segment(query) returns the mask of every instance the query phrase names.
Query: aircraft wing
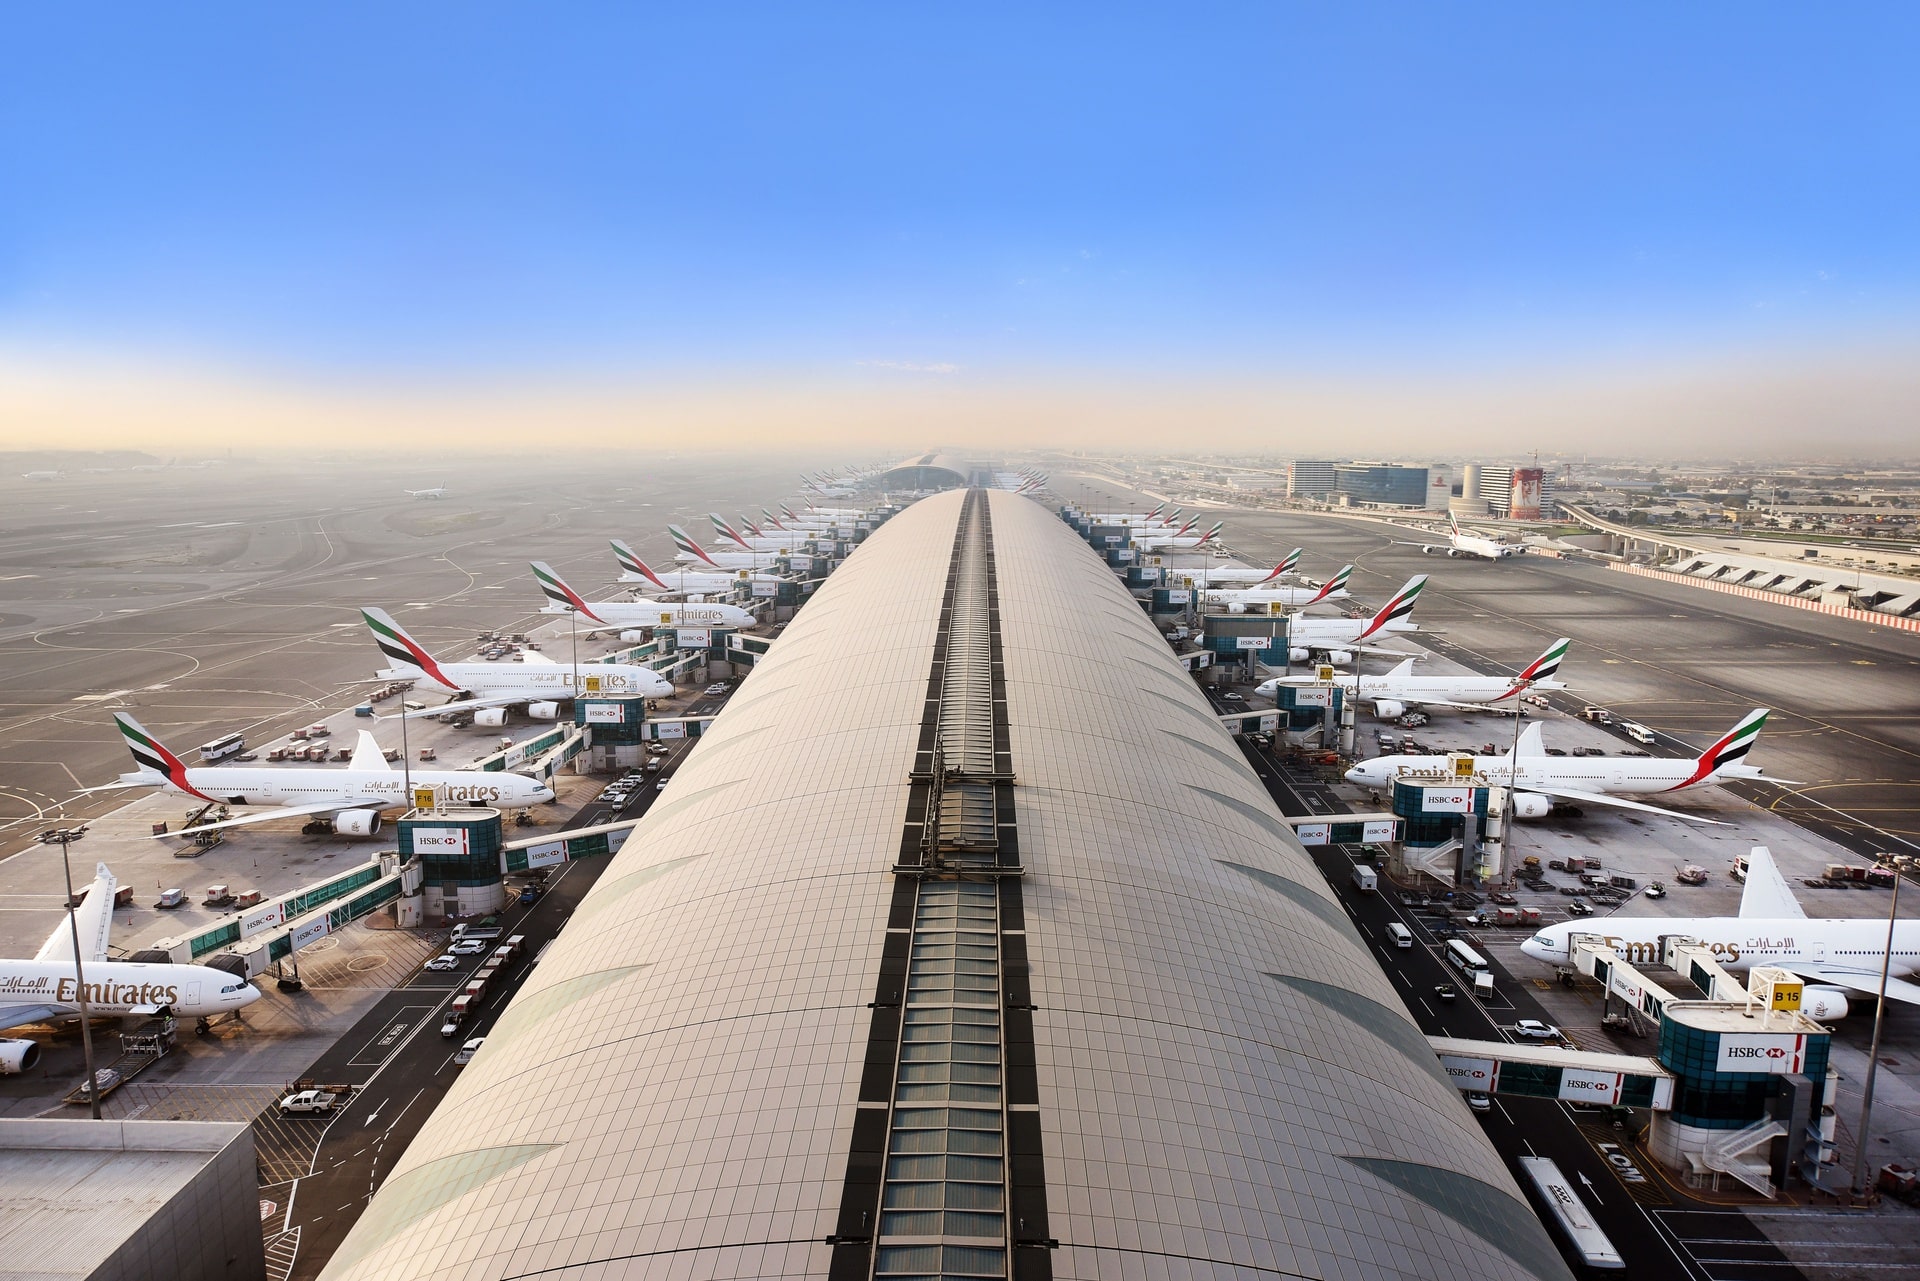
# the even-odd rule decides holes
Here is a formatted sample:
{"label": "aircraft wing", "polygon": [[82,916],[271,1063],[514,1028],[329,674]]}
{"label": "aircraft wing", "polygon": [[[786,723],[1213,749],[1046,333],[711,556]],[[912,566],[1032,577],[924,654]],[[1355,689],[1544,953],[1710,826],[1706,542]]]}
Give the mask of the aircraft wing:
{"label": "aircraft wing", "polygon": [[33,958],[40,962],[70,962],[74,956],[73,929],[77,927],[84,962],[105,961],[110,936],[112,907],[118,882],[103,862],[96,865],[96,878],[85,891],[83,901],[75,911],[72,924],[63,919]]}
{"label": "aircraft wing", "polygon": [[44,1022],[54,1018],[69,1016],[76,1012],[72,1007],[49,1004],[32,1005],[22,1004],[0,1005],[0,1031],[28,1024]]}
{"label": "aircraft wing", "polygon": [[[466,709],[474,709],[503,706],[540,700],[542,696],[509,692],[472,698],[458,699],[439,705],[406,711],[402,713],[381,715],[376,719],[414,719],[439,716],[446,713]],[[564,694],[557,693],[553,697],[568,697]]]}
{"label": "aircraft wing", "polygon": [[392,767],[372,733],[366,730],[361,730],[349,764],[350,770],[391,771]]}
{"label": "aircraft wing", "polygon": [[555,661],[540,651],[528,649],[521,651],[521,662],[526,665],[553,665]]}
{"label": "aircraft wing", "polygon": [[1730,825],[1725,822],[1682,811],[1667,809],[1628,800],[1609,794],[1583,791],[1521,783],[1518,790],[1525,792],[1533,792],[1555,797],[1586,803],[1600,804],[1714,825]]}
{"label": "aircraft wing", "polygon": [[[1834,969],[1817,964],[1783,963],[1781,968],[1786,968],[1808,980],[1845,988],[1876,997],[1880,990],[1881,978],[1878,971],[1848,970]],[[1886,981],[1887,998],[1920,1005],[1920,985],[1908,980],[1889,975]]]}
{"label": "aircraft wing", "polygon": [[168,836],[188,836],[201,831],[220,829],[291,817],[324,814],[359,808],[371,808],[376,801],[358,805],[334,801],[253,812],[237,817],[210,823],[199,824],[177,831],[159,834],[149,839],[162,839]]}

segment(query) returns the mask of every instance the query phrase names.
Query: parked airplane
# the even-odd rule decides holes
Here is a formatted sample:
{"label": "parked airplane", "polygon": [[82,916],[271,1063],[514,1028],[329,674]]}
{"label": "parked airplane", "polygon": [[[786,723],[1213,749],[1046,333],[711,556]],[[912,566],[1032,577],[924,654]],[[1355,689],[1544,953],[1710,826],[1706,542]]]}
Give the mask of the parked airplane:
{"label": "parked airplane", "polygon": [[623,540],[613,539],[611,544],[622,571],[619,581],[625,583],[647,583],[669,594],[699,594],[729,591],[742,581],[775,582],[786,581],[771,571],[759,572],[744,569],[728,571],[672,570],[657,572],[650,567]]}
{"label": "parked airplane", "polygon": [[730,544],[743,552],[774,553],[791,551],[816,537],[812,532],[802,531],[777,534],[744,533],[715,513],[709,513],[709,519],[723,545]]}
{"label": "parked airplane", "polygon": [[[207,1018],[241,1009],[259,999],[261,993],[241,976],[209,966],[108,960],[112,909],[118,882],[103,862],[70,921],[63,919],[32,959],[0,959],[0,1030],[80,1016],[80,996],[85,995],[89,1017],[166,1013],[175,1016]],[[0,1039],[0,1076],[32,1069],[39,1062],[40,1044],[26,1039]],[[76,965],[73,932],[77,925],[83,964]]]}
{"label": "parked airplane", "polygon": [[446,498],[450,492],[444,484],[437,487],[418,490],[403,490],[405,494],[416,499],[437,500]]}
{"label": "parked airplane", "polygon": [[1232,565],[1208,566],[1196,571],[1170,571],[1170,577],[1183,576],[1192,578],[1203,588],[1219,585],[1230,587],[1249,587],[1269,584],[1296,572],[1303,549],[1295,548],[1271,570],[1263,570],[1255,566]]}
{"label": "parked airplane", "polygon": [[1404,543],[1420,546],[1423,554],[1443,553],[1454,558],[1480,558],[1497,560],[1511,557],[1522,551],[1521,547],[1482,535],[1463,533],[1456,515],[1449,512],[1449,541],[1443,544],[1427,543]]}
{"label": "parked airplane", "polygon": [[1369,618],[1309,618],[1299,614],[1288,615],[1289,662],[1303,662],[1320,653],[1336,666],[1352,662],[1354,652],[1373,648],[1364,643],[1389,633],[1419,630],[1407,620],[1428,578],[1424,573],[1412,577],[1399,592]]}
{"label": "parked airplane", "polygon": [[525,651],[521,664],[498,664],[481,662],[439,663],[384,610],[368,607],[361,612],[382,653],[395,665],[379,673],[379,678],[413,680],[416,685],[460,695],[447,705],[403,712],[404,717],[436,716],[452,708],[490,708],[526,703],[532,715],[537,704],[550,718],[552,702],[581,695],[607,697],[663,697],[672,694],[672,683],[652,668],[630,664],[584,663],[577,668],[555,663],[537,651]]}
{"label": "parked airplane", "polygon": [[1141,531],[1131,535],[1131,541],[1136,548],[1147,551],[1192,550],[1211,546],[1223,530],[1225,522],[1218,522],[1201,534],[1191,534],[1187,532],[1197,523],[1197,519],[1189,520],[1179,531]]}
{"label": "parked airplane", "polygon": [[189,767],[126,713],[113,714],[138,768],[110,784],[84,790],[91,792],[138,787],[162,788],[223,805],[276,807],[221,821],[198,825],[192,831],[212,830],[300,816],[326,818],[340,835],[375,835],[380,829],[382,809],[410,806],[407,785],[441,788],[450,800],[516,809],[555,799],[551,787],[519,773],[414,769],[404,774],[389,763],[371,733],[363,730],[349,764],[344,769],[325,766],[233,766]]}
{"label": "parked airplane", "polygon": [[1832,1020],[1847,1016],[1850,1001],[1862,993],[1875,998],[1881,989],[1881,967],[1887,964],[1886,996],[1910,1004],[1920,1004],[1920,985],[1910,980],[1920,965],[1920,919],[1902,919],[1893,924],[1892,957],[1888,958],[1888,923],[1882,918],[1808,918],[1765,846],[1755,846],[1749,854],[1747,878],[1737,917],[1626,917],[1615,914],[1602,919],[1567,922],[1546,927],[1521,945],[1523,952],[1539,960],[1567,965],[1574,936],[1598,936],[1631,963],[1657,963],[1663,937],[1676,935],[1699,939],[1729,971],[1767,965],[1787,969],[1809,982],[1802,995],[1802,1012],[1815,1019]]}
{"label": "parked airplane", "polygon": [[697,562],[715,570],[770,569],[778,553],[765,551],[751,552],[717,550],[710,552],[703,548],[682,528],[676,525],[669,525],[668,530],[678,550],[675,557],[676,562]]}
{"label": "parked airplane", "polygon": [[1177,507],[1168,512],[1164,503],[1145,513],[1084,513],[1085,518],[1091,523],[1107,525],[1122,525],[1158,530],[1182,526],[1182,511]]}
{"label": "parked airplane", "polygon": [[838,529],[851,524],[851,519],[817,514],[797,515],[783,506],[783,515],[777,515],[763,508],[761,514],[771,528],[780,533],[801,533],[810,538],[819,536],[825,532]]}
{"label": "parked airplane", "polygon": [[706,628],[711,627],[750,627],[757,621],[752,614],[736,605],[719,602],[663,602],[642,597],[624,601],[586,602],[544,562],[531,562],[535,576],[552,605],[543,608],[542,613],[573,613],[605,628],[644,627]]}
{"label": "parked airplane", "polygon": [[[1530,725],[1520,734],[1516,753],[1473,757],[1473,772],[1484,775],[1491,785],[1517,787],[1511,810],[1516,818],[1539,818],[1551,813],[1556,800],[1601,804],[1720,825],[1721,821],[1623,799],[1621,794],[1659,794],[1726,779],[1766,779],[1760,769],[1742,763],[1768,716],[1768,709],[1756,709],[1696,758],[1588,757],[1552,757],[1545,752],[1541,724]],[[1346,780],[1377,790],[1387,789],[1396,778],[1409,776],[1442,777],[1453,769],[1450,757],[1394,755],[1368,759],[1346,772]]]}
{"label": "parked airplane", "polygon": [[1349,597],[1346,584],[1355,566],[1349,563],[1319,587],[1289,587],[1277,585],[1263,585],[1250,588],[1206,590],[1202,595],[1203,603],[1226,606],[1233,613],[1267,612],[1271,605],[1281,605],[1303,609],[1325,601]]}
{"label": "parked airplane", "polygon": [[[1571,644],[1569,638],[1560,638],[1535,660],[1513,677],[1468,675],[1417,676],[1413,670],[1417,659],[1410,657],[1391,670],[1379,675],[1334,675],[1329,683],[1345,691],[1346,698],[1362,703],[1372,703],[1377,717],[1397,720],[1410,707],[1444,707],[1473,711],[1514,698],[1527,689],[1552,690],[1565,689],[1564,683],[1552,679]],[[1303,687],[1328,684],[1314,675],[1276,677],[1256,687],[1255,693],[1274,697],[1283,687]]]}

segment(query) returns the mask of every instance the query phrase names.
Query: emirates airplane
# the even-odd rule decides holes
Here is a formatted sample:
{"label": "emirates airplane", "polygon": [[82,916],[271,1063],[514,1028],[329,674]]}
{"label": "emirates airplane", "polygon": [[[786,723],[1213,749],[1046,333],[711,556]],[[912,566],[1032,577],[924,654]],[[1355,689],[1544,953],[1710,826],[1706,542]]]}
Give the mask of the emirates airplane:
{"label": "emirates airplane", "polygon": [[770,551],[732,551],[718,550],[710,552],[700,546],[682,527],[670,524],[667,529],[677,548],[675,560],[683,563],[690,562],[702,564],[713,570],[764,569],[772,566],[776,556],[783,554]]}
{"label": "emirates airplane", "polygon": [[1428,580],[1424,573],[1412,577],[1397,594],[1370,618],[1309,618],[1297,614],[1288,616],[1287,636],[1290,662],[1303,662],[1320,653],[1332,664],[1343,665],[1352,661],[1354,652],[1372,649],[1364,643],[1389,633],[1419,630],[1408,620],[1420,593]]}
{"label": "emirates airplane", "polygon": [[804,543],[814,540],[819,535],[812,531],[784,531],[776,535],[755,531],[744,534],[716,513],[709,513],[709,519],[719,537],[745,552],[785,552],[794,550]]}
{"label": "emirates airplane", "polygon": [[371,733],[363,730],[348,766],[189,767],[128,714],[113,714],[138,769],[112,783],[87,792],[137,787],[163,788],[205,801],[238,806],[272,806],[242,816],[195,826],[191,832],[239,826],[298,816],[326,817],[339,835],[366,836],[378,834],[383,809],[411,806],[407,786],[440,788],[451,801],[517,809],[554,800],[555,793],[548,785],[518,773],[468,770],[395,770]]}
{"label": "emirates airplane", "polygon": [[581,695],[605,697],[666,697],[674,691],[671,683],[660,673],[646,666],[592,662],[575,667],[556,663],[537,651],[525,651],[521,663],[501,664],[481,662],[439,663],[384,610],[368,607],[361,612],[381,651],[394,665],[376,675],[381,679],[412,680],[418,686],[462,696],[447,705],[404,711],[401,715],[410,718],[441,715],[452,707],[476,709],[551,702]]}
{"label": "emirates airplane", "polygon": [[[241,976],[209,966],[108,960],[112,907],[118,882],[102,862],[71,922],[63,919],[32,959],[0,959],[0,1030],[80,1016],[80,996],[85,995],[89,1017],[157,1013],[204,1018],[236,1011],[258,1000],[262,994]],[[0,1039],[0,1076],[29,1071],[39,1062],[40,1043],[24,1039]],[[76,965],[73,932],[77,925],[83,963]]]}
{"label": "emirates airplane", "polygon": [[1218,522],[1202,534],[1194,535],[1187,533],[1197,521],[1197,517],[1187,522],[1177,531],[1142,531],[1131,536],[1132,543],[1143,551],[1190,550],[1213,546],[1215,541],[1224,529],[1224,522]]}
{"label": "emirates airplane", "polygon": [[[1516,788],[1512,807],[1515,818],[1545,818],[1558,801],[1600,804],[1716,825],[1727,825],[1704,816],[1623,799],[1623,795],[1661,794],[1726,779],[1744,779],[1788,783],[1792,780],[1767,779],[1760,769],[1743,763],[1767,718],[1769,709],[1755,709],[1696,758],[1588,757],[1552,757],[1545,752],[1541,724],[1531,724],[1521,733],[1515,753],[1472,757],[1473,771],[1495,786]],[[1442,783],[1454,766],[1449,756],[1392,755],[1363,761],[1346,772],[1346,780],[1377,791],[1388,789],[1396,778],[1413,778]]]}
{"label": "emirates airplane", "polygon": [[[1378,675],[1334,675],[1329,683],[1345,691],[1347,699],[1372,703],[1377,717],[1397,720],[1410,707],[1444,707],[1465,710],[1483,710],[1516,697],[1528,689],[1557,690],[1566,688],[1564,683],[1553,679],[1570,645],[1570,638],[1558,638],[1547,650],[1513,677],[1468,674],[1424,676],[1414,674],[1415,658],[1408,658],[1388,672]],[[1256,687],[1255,693],[1275,697],[1281,688],[1329,684],[1313,675],[1277,677]]]}
{"label": "emirates airplane", "polygon": [[749,581],[775,583],[786,580],[771,572],[756,572],[746,569],[727,571],[671,570],[656,573],[624,540],[615,539],[610,542],[621,570],[619,581],[623,583],[647,583],[667,594],[699,594],[730,591],[741,582]]}
{"label": "emirates airplane", "polygon": [[1295,548],[1269,571],[1257,567],[1234,564],[1205,567],[1197,571],[1174,571],[1183,576],[1193,578],[1205,589],[1217,584],[1230,588],[1259,586],[1271,583],[1296,573],[1303,549]]}
{"label": "emirates airplane", "polygon": [[572,613],[602,627],[673,627],[677,628],[750,627],[757,621],[751,613],[735,605],[718,602],[666,602],[640,598],[624,601],[586,602],[544,562],[531,562],[534,573],[551,604],[543,608],[542,613]]}
{"label": "emirates airplane", "polygon": [[1261,585],[1249,588],[1206,590],[1202,596],[1203,603],[1226,606],[1232,613],[1265,612],[1273,605],[1303,609],[1322,602],[1349,597],[1346,585],[1354,569],[1349,563],[1319,587],[1291,587],[1276,585]]}
{"label": "emirates airplane", "polygon": [[1825,1021],[1847,1016],[1850,997],[1879,995],[1883,962],[1887,965],[1886,995],[1907,1004],[1920,1004],[1920,985],[1911,980],[1920,963],[1920,920],[1904,919],[1895,922],[1889,957],[1889,928],[1884,918],[1809,918],[1764,845],[1750,849],[1746,882],[1737,916],[1681,918],[1667,916],[1627,917],[1618,914],[1548,926],[1520,945],[1523,952],[1539,960],[1567,965],[1574,936],[1596,936],[1630,963],[1658,963],[1664,936],[1678,935],[1699,939],[1729,971],[1765,965],[1787,969],[1808,982],[1802,993],[1802,1013]]}

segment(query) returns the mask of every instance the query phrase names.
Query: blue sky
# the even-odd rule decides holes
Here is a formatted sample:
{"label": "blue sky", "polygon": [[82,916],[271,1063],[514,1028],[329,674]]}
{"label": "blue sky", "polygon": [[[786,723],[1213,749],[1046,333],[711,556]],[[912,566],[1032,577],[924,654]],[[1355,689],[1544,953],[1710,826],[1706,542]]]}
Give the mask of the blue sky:
{"label": "blue sky", "polygon": [[384,379],[471,371],[856,371],[907,378],[1050,369],[1262,373],[1332,370],[1365,376],[1906,340],[1920,315],[1920,80],[1910,71],[1920,12],[1910,5],[1320,5],[1198,7],[379,5],[10,6],[0,20],[11,55],[0,98],[0,346],[214,360],[233,367]]}

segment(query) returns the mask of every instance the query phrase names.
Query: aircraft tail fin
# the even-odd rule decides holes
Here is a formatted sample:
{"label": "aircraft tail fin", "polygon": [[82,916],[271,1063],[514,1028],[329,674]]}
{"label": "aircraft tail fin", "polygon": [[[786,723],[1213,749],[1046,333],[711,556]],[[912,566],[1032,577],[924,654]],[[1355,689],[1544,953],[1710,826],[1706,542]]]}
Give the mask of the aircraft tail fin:
{"label": "aircraft tail fin", "polygon": [[1385,629],[1392,623],[1409,616],[1420,593],[1429,578],[1426,574],[1415,574],[1407,584],[1376,613],[1356,639],[1362,641]]}
{"label": "aircraft tail fin", "polygon": [[614,539],[611,543],[623,572],[639,575],[663,590],[670,590],[667,586],[633,550],[630,546],[622,540]]}
{"label": "aircraft tail fin", "polygon": [[1543,725],[1537,722],[1527,726],[1519,736],[1516,746],[1516,754],[1521,757],[1543,757],[1547,755],[1543,740]]}
{"label": "aircraft tail fin", "polygon": [[1557,671],[1570,645],[1570,638],[1563,637],[1558,639],[1544,652],[1525,668],[1520,671],[1515,678],[1516,682],[1542,680],[1552,677]]}
{"label": "aircraft tail fin", "polygon": [[434,658],[385,611],[376,607],[363,607],[361,611],[364,621],[372,632],[381,651],[401,671],[416,671],[449,689],[460,688],[445,676]]}
{"label": "aircraft tail fin", "polygon": [[1347,564],[1334,576],[1328,580],[1306,604],[1312,605],[1344,592],[1354,568],[1353,564]]}
{"label": "aircraft tail fin", "polygon": [[1292,573],[1296,570],[1303,549],[1295,548],[1290,551],[1258,585],[1264,585]]}
{"label": "aircraft tail fin", "polygon": [[545,562],[530,562],[534,574],[544,593],[552,602],[595,622],[604,622],[576,592]]}
{"label": "aircraft tail fin", "polygon": [[1750,712],[1727,733],[1706,749],[1696,760],[1696,768],[1687,781],[1677,786],[1683,787],[1705,780],[1726,769],[1743,761],[1755,742],[1769,715],[1769,709],[1759,708]]}
{"label": "aircraft tail fin", "polygon": [[1792,892],[1766,846],[1753,846],[1749,852],[1746,879],[1738,914],[1740,918],[1805,918],[1804,909]]}
{"label": "aircraft tail fin", "polygon": [[207,800],[212,800],[194,787],[190,781],[187,764],[152,735],[131,716],[121,712],[114,712],[114,718],[136,764],[138,779],[171,786],[183,792]]}
{"label": "aircraft tail fin", "polygon": [[1210,544],[1217,539],[1224,529],[1224,521],[1217,522],[1202,535],[1198,545],[1203,546]]}
{"label": "aircraft tail fin", "polygon": [[387,760],[384,752],[371,732],[363,729],[359,732],[357,742],[349,763],[349,768],[353,770],[391,772],[391,766]]}
{"label": "aircraft tail fin", "polygon": [[107,960],[112,920],[111,915],[118,881],[104,863],[97,863],[95,880],[85,889],[83,901],[74,911],[72,923],[62,920],[33,959],[45,963],[70,962],[74,956],[73,933],[77,929],[83,964]]}
{"label": "aircraft tail fin", "polygon": [[744,550],[749,548],[743,536],[736,529],[717,513],[709,513],[709,519],[717,534],[724,539],[733,543]]}
{"label": "aircraft tail fin", "polygon": [[717,564],[707,552],[681,527],[669,524],[668,529],[677,549],[681,552],[692,556],[696,559],[716,568]]}

